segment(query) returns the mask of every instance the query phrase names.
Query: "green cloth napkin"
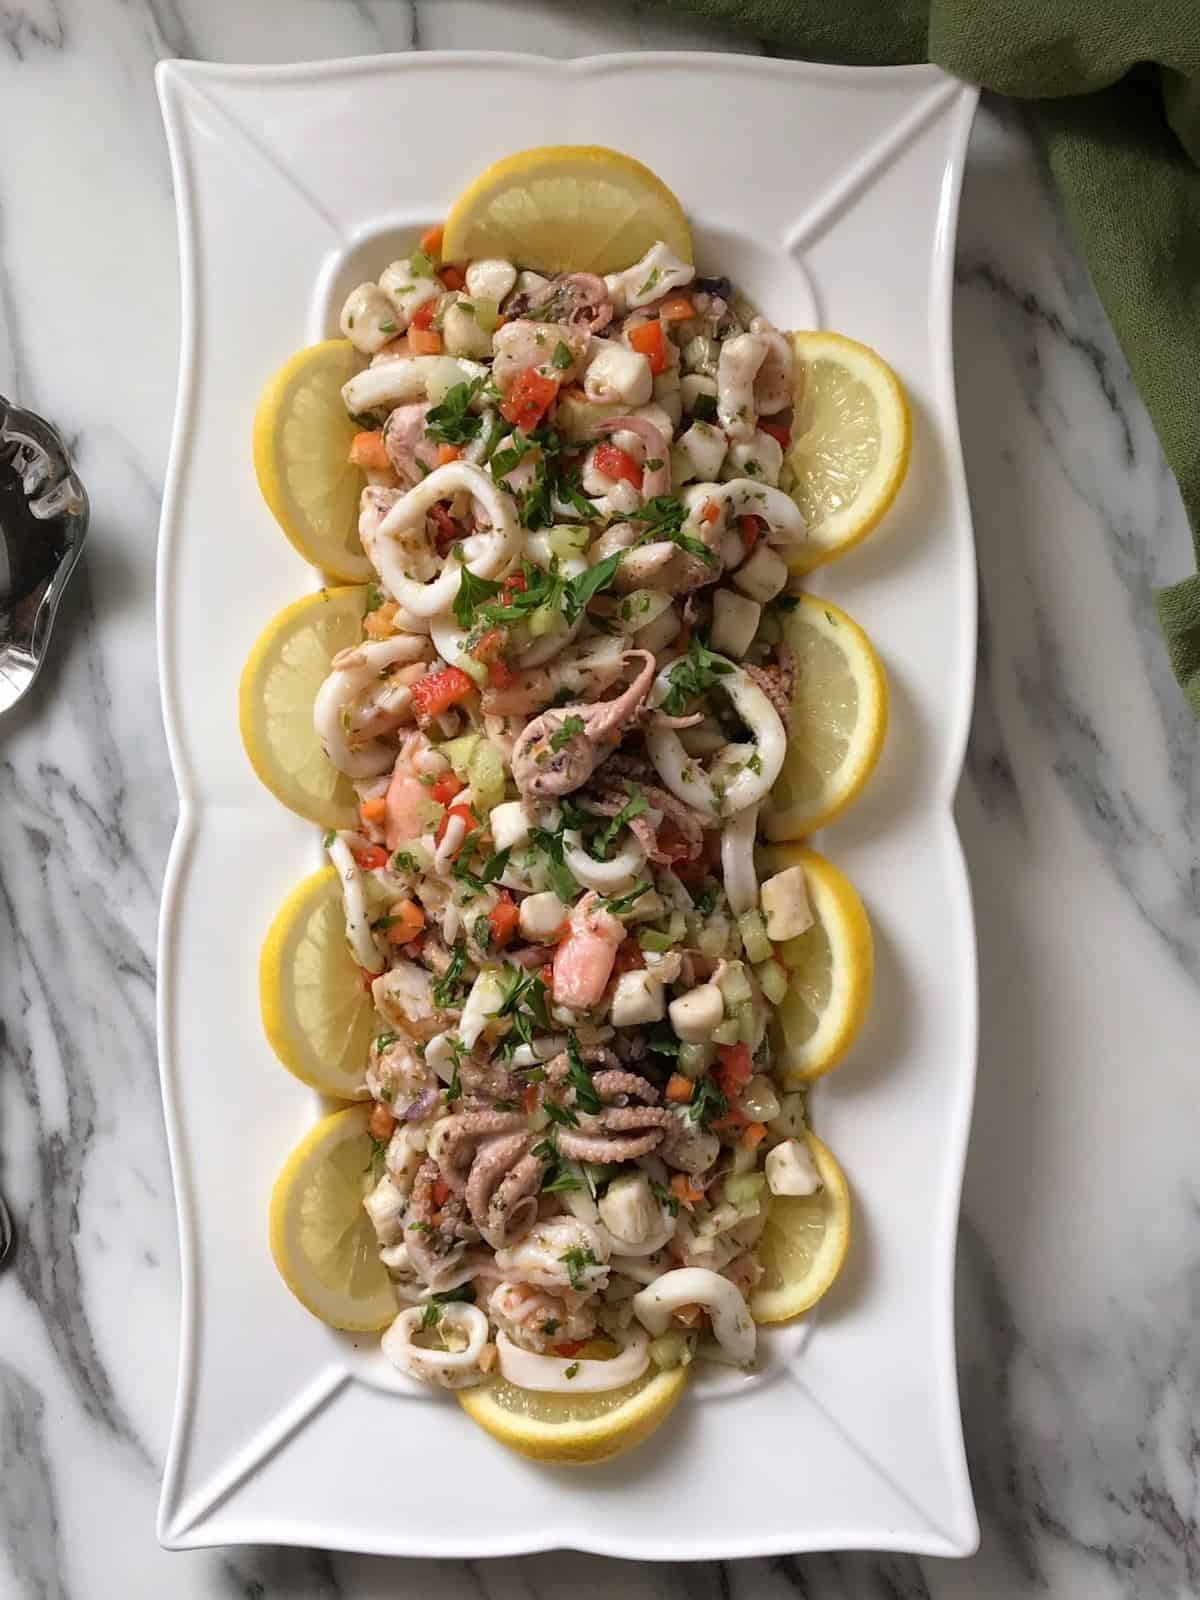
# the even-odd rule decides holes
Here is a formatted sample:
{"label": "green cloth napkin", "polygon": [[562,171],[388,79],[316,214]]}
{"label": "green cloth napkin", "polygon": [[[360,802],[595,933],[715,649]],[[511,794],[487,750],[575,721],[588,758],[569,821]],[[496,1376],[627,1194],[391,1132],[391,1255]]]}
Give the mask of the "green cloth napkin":
{"label": "green cloth napkin", "polygon": [[[1178,481],[1200,565],[1200,0],[657,0],[667,8],[731,23],[808,58],[872,65],[928,60],[1000,94],[1034,98],[1050,165],[1083,246],[1092,276]],[[1195,714],[1200,718],[1200,576],[1193,575],[1157,594],[1158,613],[1174,670]]]}

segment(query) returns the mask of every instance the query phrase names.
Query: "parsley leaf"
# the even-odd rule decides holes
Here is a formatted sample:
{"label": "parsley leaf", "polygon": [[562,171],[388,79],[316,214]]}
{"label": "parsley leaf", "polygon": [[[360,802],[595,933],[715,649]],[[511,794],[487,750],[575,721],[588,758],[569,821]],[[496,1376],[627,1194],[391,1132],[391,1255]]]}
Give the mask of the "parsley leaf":
{"label": "parsley leaf", "polygon": [[430,1300],[436,1304],[442,1305],[454,1302],[475,1303],[477,1296],[474,1283],[467,1282],[452,1289],[431,1294]]}
{"label": "parsley leaf", "polygon": [[645,1033],[647,1047],[651,1052],[671,1057],[678,1057],[680,1048],[680,1041],[671,1028],[669,1024],[664,1021],[652,1025]]}
{"label": "parsley leaf", "polygon": [[649,880],[641,880],[635,884],[629,892],[621,896],[605,900],[604,907],[611,915],[618,916],[631,909],[634,903],[653,887]]}
{"label": "parsley leaf", "polygon": [[454,445],[462,445],[477,437],[483,425],[482,417],[470,409],[472,402],[483,392],[487,379],[481,377],[453,385],[438,404],[430,408],[425,417],[425,435],[436,442]]}
{"label": "parsley leaf", "polygon": [[546,855],[547,878],[552,889],[565,904],[574,899],[578,886],[574,877],[565,863],[563,831],[563,824],[554,832],[535,827],[530,830],[530,847]]}
{"label": "parsley leaf", "polygon": [[411,872],[415,873],[419,871],[419,864],[415,856],[405,851],[399,850],[393,853],[390,864],[393,871],[400,872]]}
{"label": "parsley leaf", "polygon": [[679,1200],[673,1195],[660,1183],[652,1179],[650,1185],[652,1192],[658,1200],[661,1206],[665,1208],[671,1216],[677,1216],[679,1209]]}
{"label": "parsley leaf", "polygon": [[426,1304],[417,1331],[428,1331],[436,1327],[439,1323],[441,1314],[437,1305],[431,1302]]}
{"label": "parsley leaf", "polygon": [[456,997],[458,988],[466,962],[466,945],[464,940],[460,939],[455,942],[448,967],[444,975],[432,984],[432,994],[435,1005],[442,1009],[451,1005]]}
{"label": "parsley leaf", "polygon": [[624,786],[630,798],[625,806],[621,808],[591,842],[590,852],[597,860],[606,860],[611,847],[623,827],[648,809],[648,803],[639,789],[627,780]]}
{"label": "parsley leaf", "polygon": [[684,1109],[683,1116],[697,1127],[706,1128],[711,1122],[724,1116],[727,1109],[727,1100],[707,1073],[695,1083],[691,1099]]}
{"label": "parsley leaf", "polygon": [[542,1108],[551,1122],[557,1125],[569,1127],[578,1127],[578,1120],[573,1111],[559,1106],[551,1101],[545,1101]]}
{"label": "parsley leaf", "polygon": [[565,371],[573,365],[574,357],[570,349],[564,341],[560,340],[557,344],[551,359],[551,363],[556,370]]}
{"label": "parsley leaf", "polygon": [[717,556],[701,541],[683,532],[688,510],[677,496],[667,494],[653,497],[636,514],[636,520],[644,525],[639,542],[669,540],[710,567],[716,567]]}
{"label": "parsley leaf", "polygon": [[570,1285],[574,1291],[584,1288],[583,1273],[586,1267],[598,1264],[591,1248],[573,1247],[558,1258],[567,1266]]}
{"label": "parsley leaf", "polygon": [[576,715],[567,717],[553,733],[550,738],[550,745],[552,752],[557,753],[576,735],[583,732],[585,725],[582,718]]}
{"label": "parsley leaf", "polygon": [[461,568],[460,585],[452,606],[455,618],[461,628],[470,629],[475,621],[476,613],[482,605],[500,592],[501,584],[475,575],[467,567],[461,555],[461,546],[454,546]]}
{"label": "parsley leaf", "polygon": [[602,1108],[602,1102],[583,1061],[576,1036],[572,1030],[568,1035],[567,1049],[569,1064],[566,1081],[574,1089],[576,1106],[586,1114],[598,1114]]}
{"label": "parsley leaf", "polygon": [[550,1169],[548,1177],[542,1184],[542,1192],[549,1193],[558,1193],[583,1190],[583,1182],[564,1168]]}
{"label": "parsley leaf", "polygon": [[695,419],[706,422],[714,422],[717,417],[717,402],[715,397],[705,392],[700,392],[694,397],[692,405],[692,414]]}
{"label": "parsley leaf", "polygon": [[373,1180],[378,1182],[383,1174],[388,1143],[386,1139],[377,1139],[373,1134],[369,1134],[371,1153],[367,1168],[370,1172]]}
{"label": "parsley leaf", "polygon": [[625,552],[619,551],[590,567],[566,583],[563,608],[568,622],[573,622],[594,596],[610,586]]}
{"label": "parsley leaf", "polygon": [[731,674],[734,669],[726,659],[710,651],[697,635],[693,633],[686,655],[678,659],[668,671],[670,688],[662,703],[662,709],[669,715],[682,715],[691,700],[709,691],[720,677]]}

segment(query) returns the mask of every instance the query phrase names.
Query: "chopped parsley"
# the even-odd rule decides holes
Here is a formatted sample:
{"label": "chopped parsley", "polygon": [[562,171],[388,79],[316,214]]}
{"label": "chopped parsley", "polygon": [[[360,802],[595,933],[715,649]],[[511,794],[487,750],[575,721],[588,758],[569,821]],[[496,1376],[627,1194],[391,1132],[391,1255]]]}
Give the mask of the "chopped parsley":
{"label": "chopped parsley", "polygon": [[564,1377],[569,1380],[575,1378],[578,1374],[580,1370],[580,1362],[574,1361],[564,1370]]}
{"label": "chopped parsley", "polygon": [[660,274],[658,268],[653,268],[641,286],[637,289],[636,293],[639,297],[651,293],[659,281]]}
{"label": "chopped parsley", "polygon": [[630,910],[638,899],[653,888],[652,883],[648,880],[640,880],[625,894],[617,897],[606,899],[603,903],[606,910],[614,916],[619,916]]}
{"label": "chopped parsley", "polygon": [[584,1287],[583,1274],[586,1268],[598,1264],[591,1248],[574,1247],[557,1258],[567,1266],[570,1285],[573,1290],[579,1290]]}
{"label": "chopped parsley", "polygon": [[440,1321],[441,1314],[437,1305],[431,1302],[426,1305],[419,1326],[419,1331],[428,1331],[436,1327]]}
{"label": "chopped parsley", "polygon": [[708,917],[716,908],[720,894],[719,887],[713,879],[709,878],[704,883],[694,902],[697,915]]}
{"label": "chopped parsley", "polygon": [[458,988],[466,962],[466,945],[464,940],[460,939],[455,942],[448,967],[444,975],[432,984],[432,996],[439,1009],[444,1009],[452,1004],[457,996]]}
{"label": "chopped parsley", "polygon": [[566,1080],[575,1092],[575,1105],[586,1114],[597,1114],[602,1108],[602,1102],[583,1061],[575,1033],[571,1030],[568,1034],[567,1052],[569,1064]]}
{"label": "chopped parsley", "polygon": [[468,852],[464,846],[453,866],[452,873],[455,879],[466,883],[478,892],[496,880],[506,868],[512,847],[506,847],[490,856],[477,874],[464,863],[468,858]]}
{"label": "chopped parsley", "polygon": [[565,824],[561,824],[556,832],[536,827],[530,829],[530,845],[532,849],[539,851],[546,857],[546,875],[552,889],[565,904],[574,899],[578,886],[574,877],[565,863],[563,830]]}
{"label": "chopped parsley", "polygon": [[597,834],[591,842],[589,853],[599,860],[606,860],[611,847],[623,827],[648,809],[648,803],[639,789],[627,780],[624,786],[629,798],[627,802]]}
{"label": "chopped parsley", "polygon": [[698,392],[694,398],[692,409],[692,414],[695,419],[706,422],[714,422],[717,417],[717,402],[715,397],[705,392]]}
{"label": "chopped parsley", "polygon": [[651,1179],[650,1186],[652,1191],[661,1206],[666,1209],[671,1216],[677,1216],[679,1209],[679,1201],[670,1191],[657,1181]]}
{"label": "chopped parsley", "polygon": [[540,1332],[546,1336],[551,1336],[556,1333],[560,1325],[558,1319],[547,1319],[541,1326]]}
{"label": "chopped parsley", "polygon": [[460,546],[454,546],[461,565],[461,581],[452,606],[456,620],[461,628],[470,629],[474,622],[477,611],[488,601],[501,592],[501,584],[478,576],[471,572],[463,560]]}
{"label": "chopped parsley", "polygon": [[373,1134],[369,1134],[371,1152],[367,1168],[370,1172],[373,1180],[378,1182],[383,1173],[388,1143],[387,1139],[379,1140]]}
{"label": "chopped parsley", "polygon": [[571,1109],[562,1107],[548,1100],[543,1103],[543,1110],[550,1121],[556,1125],[573,1128],[578,1127],[578,1119]]}
{"label": "chopped parsley", "polygon": [[478,377],[472,380],[453,385],[438,404],[430,408],[425,419],[425,435],[436,442],[460,446],[478,437],[483,426],[483,417],[470,409],[477,397],[495,398],[488,377]]}
{"label": "chopped parsley", "polygon": [[680,1049],[680,1041],[666,1021],[653,1024],[646,1032],[645,1036],[647,1047],[651,1052],[670,1057],[678,1057]]}
{"label": "chopped parsley", "polygon": [[707,692],[720,678],[731,674],[734,669],[726,659],[710,651],[696,633],[690,639],[687,654],[675,662],[668,674],[670,688],[662,703],[662,709],[669,715],[682,715],[692,700]]}
{"label": "chopped parsley", "polygon": [[557,1193],[577,1191],[582,1190],[584,1186],[582,1181],[564,1168],[554,1168],[549,1170],[547,1177],[542,1184],[542,1192],[549,1193]]}
{"label": "chopped parsley", "polygon": [[699,1128],[706,1128],[711,1122],[724,1116],[727,1110],[727,1100],[707,1073],[695,1083],[691,1099],[683,1110],[684,1118]]}
{"label": "chopped parsley", "polygon": [[556,370],[565,371],[572,366],[574,359],[572,352],[566,343],[560,339],[556,346],[551,359],[551,363]]}
{"label": "chopped parsley", "polygon": [[393,871],[400,872],[410,872],[415,873],[420,870],[416,857],[409,852],[399,850],[393,853],[390,864]]}
{"label": "chopped parsley", "polygon": [[618,552],[597,563],[567,582],[564,595],[564,609],[568,622],[573,622],[594,596],[610,586],[622,559],[623,552]]}
{"label": "chopped parsley", "polygon": [[337,836],[335,830],[328,830],[323,837],[323,846],[327,851],[335,842]]}
{"label": "chopped parsley", "polygon": [[639,542],[647,542],[669,540],[710,567],[716,567],[717,557],[704,543],[683,531],[687,518],[687,509],[676,495],[666,494],[651,498],[636,514],[636,520],[644,525]]}
{"label": "chopped parsley", "polygon": [[577,715],[567,716],[550,737],[550,748],[556,755],[574,737],[584,731],[585,725],[583,719]]}
{"label": "chopped parsley", "polygon": [[367,585],[366,606],[367,611],[373,611],[385,603],[384,593],[381,587],[376,583],[372,582]]}
{"label": "chopped parsley", "polygon": [[467,1282],[452,1289],[431,1294],[430,1298],[432,1302],[441,1305],[457,1302],[474,1303],[477,1297],[474,1283]]}

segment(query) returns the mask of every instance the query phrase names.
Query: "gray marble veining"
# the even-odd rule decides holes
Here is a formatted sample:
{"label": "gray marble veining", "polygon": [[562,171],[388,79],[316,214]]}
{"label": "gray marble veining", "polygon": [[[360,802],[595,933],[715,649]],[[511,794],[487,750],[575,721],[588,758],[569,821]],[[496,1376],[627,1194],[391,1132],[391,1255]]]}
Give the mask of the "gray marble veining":
{"label": "gray marble veining", "polygon": [[174,390],[178,313],[171,188],[150,76],[157,56],[280,61],[415,47],[524,48],[558,55],[613,48],[754,48],[750,40],[624,3],[577,9],[543,0],[259,0],[0,0],[0,388],[62,427],[94,500],[93,533],[55,653],[29,701],[0,726],[0,1186],[15,1204],[22,1249],[0,1280],[0,1597],[361,1597],[399,1593],[444,1600],[624,1594],[631,1600],[1025,1600],[1177,1600],[1200,1590],[1197,1223],[1195,1041],[1200,1034],[1196,730],[1173,686],[1152,620],[1150,590],[1186,571],[1189,544],[1178,497],[1018,110],[984,104],[972,142],[963,194],[955,303],[956,379],[981,570],[981,660],[975,722],[958,812],[979,918],[982,1024],[979,1088],[959,1247],[958,1332],[966,1436],[983,1531],[980,1554],[963,1564],[856,1555],[658,1568],[566,1553],[486,1563],[394,1563],[314,1552],[241,1549],[166,1556],[152,1529],[174,1387],[178,1300],[175,1232],[154,1059],[154,933],[174,802],[158,710],[152,617],[155,532]]}

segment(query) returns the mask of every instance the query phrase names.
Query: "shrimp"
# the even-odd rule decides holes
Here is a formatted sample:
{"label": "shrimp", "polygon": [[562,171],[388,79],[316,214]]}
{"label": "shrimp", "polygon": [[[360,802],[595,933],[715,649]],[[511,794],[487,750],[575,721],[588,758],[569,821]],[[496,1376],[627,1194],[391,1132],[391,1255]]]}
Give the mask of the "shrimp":
{"label": "shrimp", "polygon": [[395,763],[385,802],[385,838],[389,851],[396,851],[404,842],[419,838],[426,829],[438,809],[431,803],[429,786],[423,779],[444,768],[446,762],[432,748],[424,734],[416,732],[405,739]]}
{"label": "shrimp", "polygon": [[754,406],[759,414],[771,415],[793,404],[793,353],[789,340],[764,317],[757,316],[752,319],[750,326],[751,335],[761,338],[766,343],[766,353],[754,379],[753,392]]}
{"label": "shrimp", "polygon": [[524,1283],[502,1280],[489,1296],[487,1307],[496,1325],[523,1347],[541,1354],[551,1353],[557,1344],[587,1340],[596,1329],[595,1313],[587,1305],[571,1306],[564,1299]]}
{"label": "shrimp", "polygon": [[601,908],[600,899],[594,891],[589,891],[570,913],[567,937],[557,946],[553,963],[553,998],[555,1003],[576,1010],[585,1010],[599,1002],[609,981],[618,948],[624,937],[624,928],[619,919]]}

